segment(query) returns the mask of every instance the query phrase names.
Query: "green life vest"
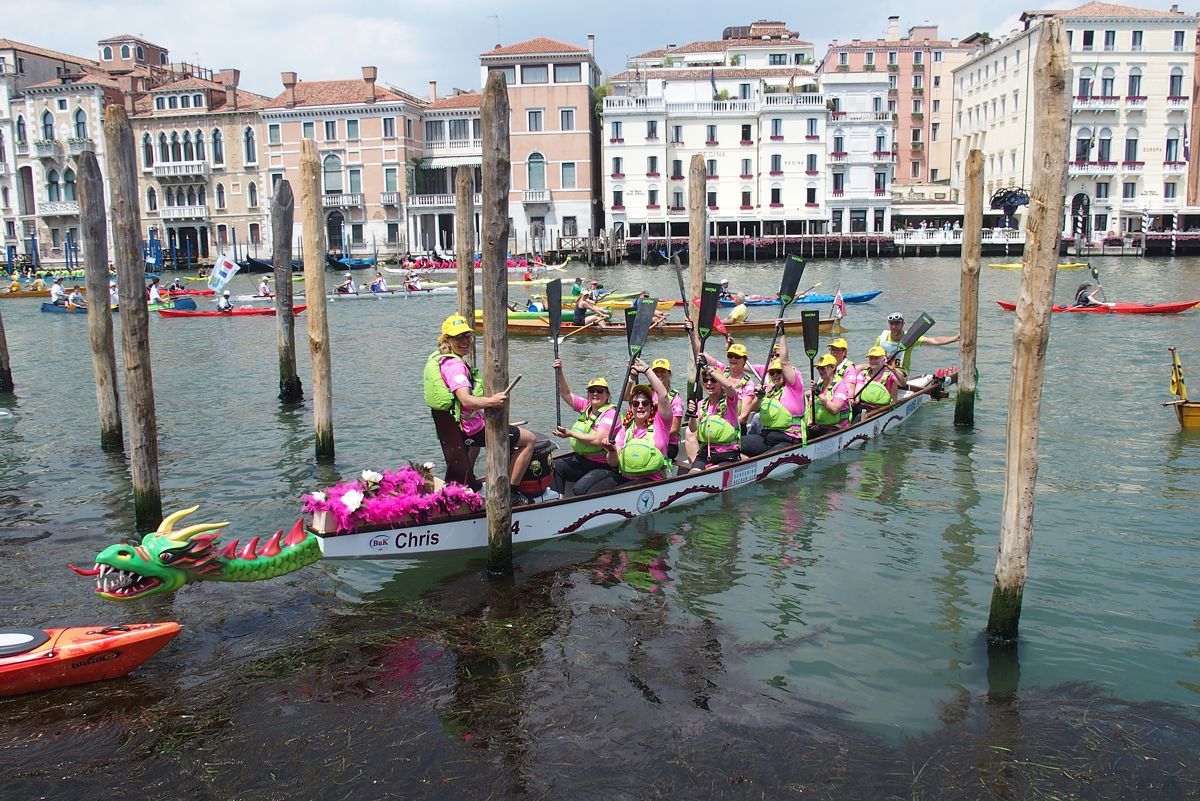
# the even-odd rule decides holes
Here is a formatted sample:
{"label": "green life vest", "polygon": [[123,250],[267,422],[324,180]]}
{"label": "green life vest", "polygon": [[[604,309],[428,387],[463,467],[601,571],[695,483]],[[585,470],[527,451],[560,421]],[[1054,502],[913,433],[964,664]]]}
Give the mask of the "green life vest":
{"label": "green life vest", "polygon": [[876,381],[871,381],[864,388],[859,396],[859,401],[864,404],[877,407],[889,405],[892,401],[891,395],[887,388],[883,383]]}
{"label": "green life vest", "polygon": [[618,470],[625,477],[636,477],[662,472],[666,464],[666,456],[655,446],[654,425],[652,421],[642,436],[635,438],[631,436],[633,429],[632,421],[627,427],[626,439],[618,454]]}
{"label": "green life vest", "polygon": [[[425,403],[432,409],[452,412],[456,421],[461,421],[461,404],[447,386],[441,375],[441,365],[444,360],[462,358],[452,353],[433,352],[428,358],[423,371],[423,387]],[[483,397],[483,386],[477,369],[469,368],[472,396]]]}
{"label": "green life vest", "polygon": [[[611,404],[604,404],[596,414],[592,415],[589,410],[590,406],[585,408],[570,429],[574,432],[584,434],[591,434],[598,420],[609,410],[615,407]],[[600,454],[605,450],[602,446],[586,443],[572,437],[571,445],[574,452],[580,455],[589,456]]]}
{"label": "green life vest", "polygon": [[[814,422],[819,425],[828,425],[826,426],[838,425],[845,421],[851,419],[852,413],[848,405],[840,412],[835,413],[826,408],[825,404],[819,403],[814,403]],[[832,398],[833,391],[837,384],[834,385],[821,392],[819,396],[828,400]]]}
{"label": "green life vest", "polygon": [[[724,417],[727,407],[728,396],[723,394],[718,404],[716,413],[706,412],[700,419],[697,429],[697,439],[699,443],[706,445],[725,445],[736,444],[740,442],[740,431],[738,426],[730,423]],[[708,409],[708,401],[704,401],[704,408]]]}

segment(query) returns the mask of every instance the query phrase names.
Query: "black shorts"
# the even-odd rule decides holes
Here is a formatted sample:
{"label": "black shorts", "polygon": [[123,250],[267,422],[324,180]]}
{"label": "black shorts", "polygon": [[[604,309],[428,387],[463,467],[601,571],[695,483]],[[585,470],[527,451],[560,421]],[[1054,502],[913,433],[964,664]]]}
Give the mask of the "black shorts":
{"label": "black shorts", "polygon": [[[463,434],[463,444],[465,448],[476,447],[485,448],[485,430],[481,430],[476,434],[469,437]],[[515,426],[509,426],[509,448],[515,450],[517,447],[520,434],[520,429]]]}

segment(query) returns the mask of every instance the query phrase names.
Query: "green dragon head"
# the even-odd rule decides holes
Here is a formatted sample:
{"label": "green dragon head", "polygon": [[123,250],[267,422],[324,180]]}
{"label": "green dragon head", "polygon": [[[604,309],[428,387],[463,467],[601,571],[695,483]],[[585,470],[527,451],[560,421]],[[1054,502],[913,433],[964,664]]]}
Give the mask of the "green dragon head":
{"label": "green dragon head", "polygon": [[200,508],[195,506],[177,512],[164,519],[156,531],[146,535],[139,545],[112,545],[97,554],[93,568],[89,570],[68,566],[78,574],[95,578],[97,594],[111,600],[126,600],[175,591],[188,584],[198,581],[257,581],[290,573],[319,559],[320,553],[316,538],[304,530],[301,519],[286,536],[279,530],[259,548],[259,537],[253,538],[240,548],[237,539],[220,548],[220,529],[227,526],[227,522],[194,525],[175,531],[176,522]]}

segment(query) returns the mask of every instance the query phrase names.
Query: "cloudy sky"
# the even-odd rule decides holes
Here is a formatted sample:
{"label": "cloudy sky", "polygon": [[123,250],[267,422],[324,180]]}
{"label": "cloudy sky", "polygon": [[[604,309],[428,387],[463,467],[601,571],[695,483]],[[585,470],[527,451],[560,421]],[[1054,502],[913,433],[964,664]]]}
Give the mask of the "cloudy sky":
{"label": "cloudy sky", "polygon": [[[597,36],[597,60],[606,74],[622,70],[627,56],[673,43],[719,38],[724,27],[764,19],[783,19],[804,38],[815,43],[818,59],[831,39],[876,38],[884,33],[888,15],[899,14],[902,28],[927,21],[938,22],[943,37],[961,37],[980,30],[1002,35],[1018,25],[1018,16],[1025,8],[1074,7],[1083,0],[994,0],[958,6],[935,0],[866,0],[823,7],[821,17],[800,11],[808,5],[748,0],[739,3],[693,0],[682,3],[652,3],[611,0],[603,3],[570,1],[554,4],[531,0],[342,0],[337,3],[297,0],[204,0],[200,2],[164,2],[160,0],[8,0],[0,25],[0,36],[96,59],[97,39],[129,33],[167,47],[173,60],[193,62],[214,69],[238,67],[243,88],[273,97],[281,91],[280,71],[295,70],[303,80],[359,77],[361,65],[377,65],[380,81],[424,95],[429,80],[437,80],[441,94],[453,87],[478,89],[478,54],[499,42],[507,44],[541,35],[584,46],[589,32]],[[1171,3],[1154,1],[1139,6],[1166,10]]]}

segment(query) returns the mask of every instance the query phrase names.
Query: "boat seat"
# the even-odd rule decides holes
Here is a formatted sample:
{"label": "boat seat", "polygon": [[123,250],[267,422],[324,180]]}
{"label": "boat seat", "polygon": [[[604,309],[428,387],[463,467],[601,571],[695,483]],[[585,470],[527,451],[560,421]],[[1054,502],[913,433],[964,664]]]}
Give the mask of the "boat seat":
{"label": "boat seat", "polygon": [[16,629],[0,629],[0,657],[15,656],[35,649],[47,642],[50,638],[46,632],[40,629],[31,629],[20,628]]}

